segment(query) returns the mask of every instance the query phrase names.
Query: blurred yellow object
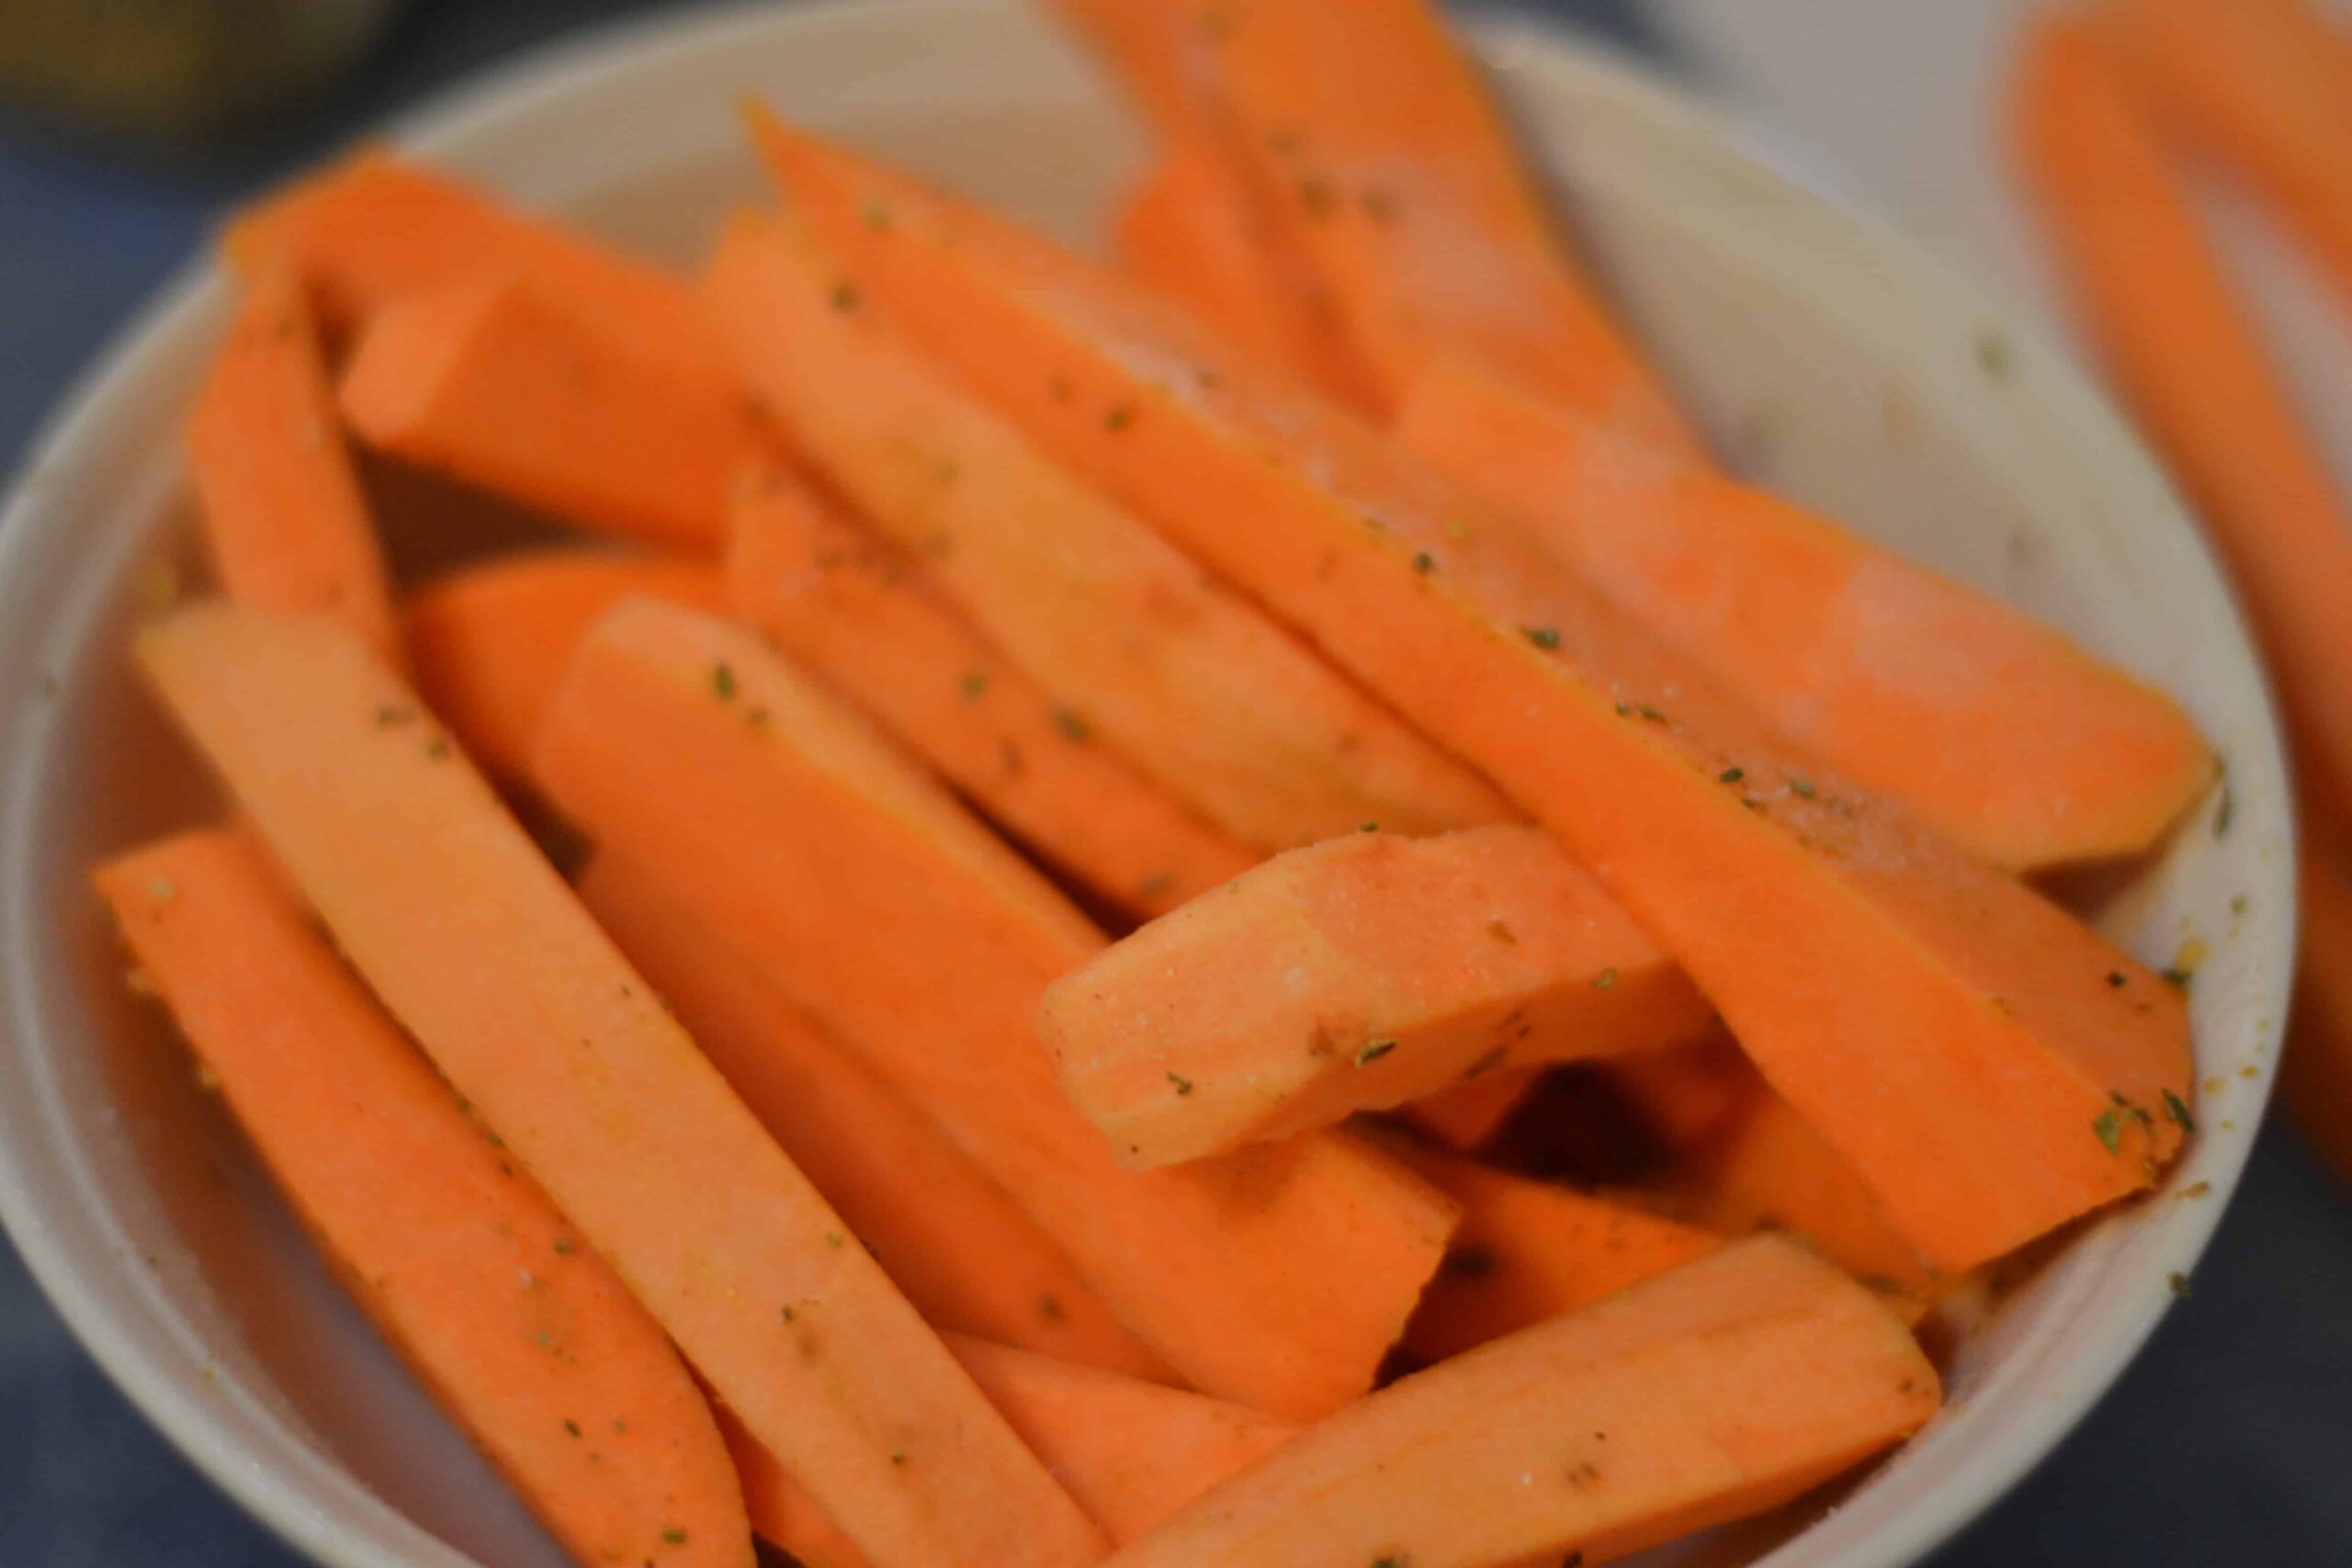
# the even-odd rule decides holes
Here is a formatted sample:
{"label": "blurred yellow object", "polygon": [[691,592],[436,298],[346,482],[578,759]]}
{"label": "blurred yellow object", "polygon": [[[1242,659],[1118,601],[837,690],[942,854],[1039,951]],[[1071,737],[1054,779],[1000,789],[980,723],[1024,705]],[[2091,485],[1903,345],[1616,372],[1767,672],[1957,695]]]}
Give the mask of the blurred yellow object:
{"label": "blurred yellow object", "polygon": [[0,0],[0,95],[57,117],[177,140],[217,136],[314,99],[380,35],[401,0]]}

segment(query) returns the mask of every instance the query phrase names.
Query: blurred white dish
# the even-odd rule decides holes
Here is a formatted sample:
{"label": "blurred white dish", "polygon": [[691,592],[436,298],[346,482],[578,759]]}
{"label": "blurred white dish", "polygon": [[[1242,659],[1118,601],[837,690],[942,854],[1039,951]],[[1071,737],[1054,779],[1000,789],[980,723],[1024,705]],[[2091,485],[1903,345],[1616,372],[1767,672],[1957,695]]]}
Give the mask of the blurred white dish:
{"label": "blurred white dish", "polygon": [[[1959,1352],[1949,1415],[1828,1517],[1771,1555],[1789,1568],[1861,1568],[1912,1561],[1996,1497],[2064,1435],[2141,1344],[2215,1224],[2253,1140],[2282,1016],[2291,953],[2291,846],[2275,732],[2246,641],[2206,555],[2146,457],[2074,376],[1912,248],[1763,169],[1712,122],[1640,76],[1525,25],[1479,33],[1628,310],[1718,437],[1776,483],[2036,612],[2181,695],[2230,761],[2233,824],[2196,821],[2109,906],[2109,928],[2154,964],[2193,933],[2211,945],[2193,998],[2201,1073],[2225,1085],[2203,1105],[2204,1134],[2169,1192],[2088,1231]],[[553,1550],[341,1299],[152,1010],[129,998],[85,872],[97,855],[199,810],[204,788],[131,680],[123,642],[158,562],[187,543],[176,426],[228,299],[223,280],[203,262],[122,333],[37,449],[0,525],[0,1210],[62,1313],[122,1387],[200,1466],[299,1548],[334,1565],[556,1563]],[[797,115],[1068,231],[1084,232],[1140,151],[1102,84],[1029,13],[1006,0],[899,0],[714,11],[590,40],[501,75],[401,129],[405,145],[657,255],[692,259],[729,203],[760,194],[733,121],[737,96],[757,89]]]}

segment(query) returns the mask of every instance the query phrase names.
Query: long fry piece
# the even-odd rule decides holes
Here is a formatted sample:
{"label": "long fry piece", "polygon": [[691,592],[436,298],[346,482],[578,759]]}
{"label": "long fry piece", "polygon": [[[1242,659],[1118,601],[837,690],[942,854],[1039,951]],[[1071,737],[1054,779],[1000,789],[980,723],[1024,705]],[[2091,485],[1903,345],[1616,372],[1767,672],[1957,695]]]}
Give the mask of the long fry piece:
{"label": "long fry piece", "polygon": [[1588,579],[1648,632],[1670,643],[1787,737],[1961,846],[2003,867],[2024,868],[2138,853],[2175,823],[2213,778],[2212,758],[2189,719],[2169,697],[2009,607],[1850,533],[1832,520],[1760,490],[1634,447],[1577,412],[1473,364],[1442,360],[1418,385],[1398,425],[1398,437]]}
{"label": "long fry piece", "polygon": [[199,604],[144,630],[138,659],[166,707],[212,763],[363,976],[760,1439],[791,1468],[879,1568],[977,1561],[1061,1565],[1091,1563],[1102,1550],[1098,1532],[1003,1423],[821,1197],[783,1154],[593,921],[474,769],[420,713],[415,695],[355,637],[332,625]]}
{"label": "long fry piece", "polygon": [[2035,199],[2052,256],[2117,386],[2192,497],[2247,604],[2273,666],[2308,788],[2331,811],[2352,802],[2352,706],[2339,690],[2352,654],[2352,525],[2318,451],[2143,110],[2084,26],[2055,19],[2040,23],[2024,44],[2008,113],[2018,176]]}
{"label": "long fry piece", "polygon": [[1788,1242],[1766,1237],[1726,1247],[1593,1304],[1405,1379],[1303,1435],[1112,1559],[1114,1568],[1361,1568],[1385,1562],[1419,1568],[1487,1568],[1494,1563],[1602,1562],[1780,1504],[1910,1434],[1937,1410],[1938,1377],[1898,1318],[1833,1268]]}
{"label": "long fry piece", "polygon": [[606,1264],[472,1117],[350,972],[258,851],[235,833],[196,830],[108,861],[95,878],[136,961],[219,1084],[220,1092],[357,1302],[546,1525],[581,1562],[751,1567],[743,1496],[704,1399],[663,1334]]}
{"label": "long fry piece", "polygon": [[186,430],[186,443],[209,551],[227,592],[240,602],[266,611],[333,615],[388,655],[399,649],[388,569],[338,419],[313,316],[294,273],[281,265],[256,271],[199,391]]}

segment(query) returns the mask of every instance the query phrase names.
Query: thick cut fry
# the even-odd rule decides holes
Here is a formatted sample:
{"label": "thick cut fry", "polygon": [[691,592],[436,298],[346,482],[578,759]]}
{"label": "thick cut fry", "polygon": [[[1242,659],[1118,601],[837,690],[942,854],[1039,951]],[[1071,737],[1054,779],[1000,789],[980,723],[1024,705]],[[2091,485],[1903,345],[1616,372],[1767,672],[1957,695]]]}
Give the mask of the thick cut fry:
{"label": "thick cut fry", "polygon": [[1941,1402],[1938,1377],[1900,1321],[1834,1268],[1785,1241],[1762,1237],[1725,1247],[1571,1314],[1513,1335],[1397,1382],[1297,1438],[1111,1559],[1116,1568],[1360,1568],[1385,1561],[1419,1568],[1482,1568],[1505,1562],[1602,1562],[1780,1504],[1878,1452],[1924,1425]]}
{"label": "thick cut fry", "polygon": [[514,1168],[345,965],[256,849],[229,832],[198,830],[107,862],[96,879],[142,974],[171,1011],[241,1125],[356,1300],[536,1514],[581,1562],[751,1565],[743,1495],[704,1399],[661,1329],[532,1181]]}
{"label": "thick cut fry", "polygon": [[372,146],[266,197],[234,218],[220,236],[221,251],[233,268],[250,276],[277,259],[289,264],[313,291],[334,330],[350,331],[394,302],[492,277],[520,278],[624,339],[643,357],[668,360],[676,373],[723,384],[727,378],[690,287],[662,270],[547,220],[514,209],[455,177]]}
{"label": "thick cut fry", "polygon": [[543,731],[534,774],[557,806],[599,841],[666,884],[711,931],[723,931],[778,985],[878,1066],[1052,1235],[1125,1325],[1199,1391],[1297,1419],[1322,1415],[1364,1390],[1442,1253],[1452,1207],[1424,1184],[1354,1140],[1327,1134],[1181,1169],[1131,1173],[1059,1094],[1033,1030],[1045,984],[1102,948],[1103,938],[1049,886],[851,713],[745,634],[707,618],[642,602],[617,609],[584,644]]}
{"label": "thick cut fry", "polygon": [[[987,635],[1069,710],[1070,722],[1100,737],[1234,838],[1267,852],[1317,840],[1374,820],[1402,831],[1431,831],[1510,815],[1494,792],[1125,512],[1091,490],[884,333],[867,307],[790,223],[748,215],[729,226],[705,287],[747,382],[814,466],[880,530],[924,556],[935,578]],[[1119,409],[1101,416],[1112,435],[1124,426]]]}
{"label": "thick cut fry", "polygon": [[2192,725],[2171,699],[2007,607],[1846,532],[1833,522],[1752,487],[1668,461],[1605,434],[1580,414],[1464,360],[1439,360],[1418,386],[1399,423],[1399,437],[1587,579],[1646,630],[1666,640],[1792,740],[1959,845],[2004,867],[2034,867],[2140,852],[2179,817],[2212,779],[2213,760]]}
{"label": "thick cut fry", "polygon": [[1340,332],[1327,294],[1316,287],[1272,226],[1251,190],[1209,145],[1194,141],[1170,143],[1121,209],[1113,238],[1123,266],[1144,286],[1185,309],[1239,348],[1308,382],[1334,400],[1352,406],[1375,407],[1376,398]]}
{"label": "thick cut fry", "polygon": [[1461,1204],[1464,1213],[1443,1267],[1425,1294],[1403,1343],[1414,1356],[1435,1361],[1589,1304],[1654,1274],[1679,1266],[1724,1245],[1721,1235],[1565,1187],[1416,1147],[1400,1139],[1381,1145]]}
{"label": "thick cut fry", "polygon": [[341,385],[343,415],[369,446],[554,516],[658,546],[711,548],[724,538],[729,488],[762,443],[749,411],[732,387],[704,373],[679,373],[670,358],[644,353],[634,340],[526,278],[494,276],[397,300],[369,319]]}
{"label": "thick cut fry", "polygon": [[1259,857],[1202,820],[1107,749],[1074,733],[1064,710],[982,637],[938,591],[922,560],[859,525],[779,462],[753,472],[737,497],[727,576],[730,607],[863,710],[1026,846],[1113,906],[1148,917],[1166,912],[1248,869]]}
{"label": "thick cut fry", "polygon": [[[949,1334],[947,1343],[989,1400],[1116,1543],[1134,1540],[1227,1477],[1260,1461],[1296,1433],[1295,1425],[1240,1406],[1062,1362],[970,1337]],[[741,1471],[756,1531],[809,1568],[859,1568],[864,1559],[832,1529],[775,1461],[732,1427],[728,1434]]]}
{"label": "thick cut fry", "polygon": [[[1022,232],[984,221],[886,169],[769,124],[765,148],[799,210],[927,352],[1057,455],[1311,636],[1327,652],[1505,787],[1678,960],[1773,1083],[1838,1150],[1928,1260],[1961,1270],[2147,1184],[2181,1140],[2162,1097],[2190,1093],[2186,1010],[2180,994],[2042,897],[1931,838],[1865,794],[1796,757],[1577,581],[1371,432],[1293,389],[1211,359],[1178,321],[1099,271]],[[1123,430],[1105,430],[1102,410],[1135,409]]]}
{"label": "thick cut fry", "polygon": [[2347,306],[2352,306],[2352,46],[2347,46],[2339,20],[2303,0],[2121,0],[2098,15],[2101,38],[2165,124],[2253,183],[2328,272]]}
{"label": "thick cut fry", "polygon": [[337,423],[334,400],[310,309],[293,275],[281,265],[256,270],[202,386],[186,430],[186,444],[209,552],[226,591],[240,602],[263,610],[333,615],[389,655],[399,649],[388,570],[366,501]]}
{"label": "thick cut fry", "polygon": [[606,610],[623,599],[640,596],[715,611],[724,596],[719,572],[702,560],[681,556],[638,556],[568,547],[515,551],[449,572],[410,594],[403,609],[403,631],[417,685],[429,708],[453,731],[469,754],[505,783],[524,781],[532,736],[578,640]]}
{"label": "thick cut fry", "polygon": [[1122,1329],[1065,1258],[992,1179],[978,1169],[869,1063],[792,1005],[749,964],[661,891],[659,879],[633,870],[611,853],[599,853],[577,880],[581,898],[783,1148],[837,1209],[924,1318],[934,1326],[1139,1378],[1167,1381],[1167,1368]]}
{"label": "thick cut fry", "polygon": [[1666,955],[1535,828],[1499,825],[1421,840],[1361,833],[1279,855],[1216,894],[1148,925],[1053,984],[1046,992],[1041,1029],[1069,1098],[1135,1166],[1167,1165],[1336,1122],[1359,1111],[1389,1109],[1454,1084],[1520,1067],[1661,1046],[1699,1033],[1712,1018],[1706,1004]]}
{"label": "thick cut fry", "polygon": [[356,637],[330,624],[205,604],[182,611],[141,634],[138,657],[166,706],[203,750],[362,976],[763,1443],[777,1452],[876,1564],[929,1568],[951,1561],[1083,1565],[1101,1552],[1100,1534],[1011,1432],[838,1217],[763,1131],[579,904],[473,768],[431,724],[379,722],[418,700]]}
{"label": "thick cut fry", "polygon": [[2025,46],[2009,113],[2018,176],[2036,199],[2051,250],[2117,386],[2193,499],[2246,603],[2273,668],[2306,780],[2333,809],[2352,799],[2352,705],[2339,692],[2352,660],[2352,525],[2317,449],[2148,119],[2082,28],[2053,20],[2038,25]]}
{"label": "thick cut fry", "polygon": [[1193,0],[1196,14],[1215,6],[1225,20],[1212,39],[1209,76],[1217,104],[1231,118],[1229,141],[1292,244],[1313,264],[1393,411],[1437,352],[1459,352],[1503,367],[1567,402],[1622,436],[1695,462],[1704,459],[1695,434],[1580,274],[1475,68],[1458,52],[1436,0],[1360,0],[1337,7],[1322,0]]}
{"label": "thick cut fry", "polygon": [[1458,1151],[1475,1150],[1493,1136],[1522,1104],[1542,1077],[1542,1068],[1493,1073],[1449,1087],[1402,1107],[1401,1113],[1415,1125]]}

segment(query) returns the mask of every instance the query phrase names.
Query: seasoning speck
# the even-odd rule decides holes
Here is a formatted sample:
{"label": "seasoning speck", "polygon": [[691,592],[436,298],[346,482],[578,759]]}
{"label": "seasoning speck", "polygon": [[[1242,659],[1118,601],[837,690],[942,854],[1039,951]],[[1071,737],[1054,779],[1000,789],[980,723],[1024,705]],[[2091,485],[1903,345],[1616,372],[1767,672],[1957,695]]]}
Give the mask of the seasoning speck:
{"label": "seasoning speck", "polygon": [[552,1244],[554,1252],[560,1256],[571,1256],[578,1249],[576,1241],[569,1237],[559,1238]]}
{"label": "seasoning speck", "polygon": [[1724,784],[1737,784],[1746,779],[1744,770],[1736,765],[1724,769],[1717,776],[1717,782]]}
{"label": "seasoning speck", "polygon": [[566,1418],[562,1423],[564,1430],[572,1438],[577,1438],[582,1437],[582,1431],[576,1420]]}
{"label": "seasoning speck", "polygon": [[1617,970],[1613,967],[1608,967],[1601,970],[1591,981],[1593,988],[1605,991],[1613,988],[1619,977]]}
{"label": "seasoning speck", "polygon": [[177,897],[177,886],[170,878],[156,876],[150,879],[148,890],[152,897],[160,902],[169,903]]}
{"label": "seasoning speck", "polygon": [[715,663],[712,669],[710,680],[712,690],[720,700],[732,700],[738,693],[737,681],[729,664],[723,660]]}
{"label": "seasoning speck", "polygon": [[984,694],[989,683],[988,675],[981,671],[972,671],[964,675],[959,682],[959,693],[966,701],[975,701]]}
{"label": "seasoning speck", "polygon": [[836,283],[831,292],[830,300],[832,310],[845,313],[854,313],[859,309],[861,301],[859,292],[854,285],[846,281]]}
{"label": "seasoning speck", "polygon": [[2123,971],[2109,971],[2106,977],[2106,982],[2109,987],[2119,989],[2124,987],[2128,983],[2128,976]]}
{"label": "seasoning speck", "polygon": [[1175,1093],[1180,1097],[1189,1097],[1193,1091],[1193,1081],[1169,1069],[1166,1073],[1167,1080],[1173,1086]]}
{"label": "seasoning speck", "polygon": [[1817,789],[1810,780],[1801,777],[1790,779],[1788,787],[1792,793],[1801,797],[1809,799],[1815,798],[1817,795]]}
{"label": "seasoning speck", "polygon": [[1114,433],[1123,431],[1134,423],[1136,411],[1132,404],[1123,404],[1114,406],[1107,411],[1104,419],[1105,429]]}
{"label": "seasoning speck", "polygon": [[1428,552],[1416,552],[1412,558],[1412,567],[1417,573],[1427,575],[1434,570],[1436,564],[1434,558]]}
{"label": "seasoning speck", "polygon": [[843,1246],[846,1238],[842,1231],[827,1231],[824,1238],[826,1246],[831,1248],[838,1249]]}
{"label": "seasoning speck", "polygon": [[682,1545],[687,1542],[688,1533],[684,1529],[672,1528],[663,1529],[662,1538],[665,1542],[675,1545]]}
{"label": "seasoning speck", "polygon": [[2168,1088],[2163,1090],[2162,1096],[2166,1115],[2186,1133],[2192,1134],[2197,1130],[2193,1116],[2187,1103],[2174,1091]]}
{"label": "seasoning speck", "polygon": [[1053,711],[1053,721],[1059,733],[1072,742],[1084,742],[1090,739],[1091,729],[1083,716],[1069,708],[1058,707]]}
{"label": "seasoning speck", "polygon": [[1524,635],[1529,642],[1540,649],[1550,650],[1558,649],[1561,644],[1561,634],[1556,628],[1548,626],[1522,628]]}
{"label": "seasoning speck", "polygon": [[1363,1067],[1393,1052],[1399,1042],[1391,1038],[1368,1043],[1357,1051],[1351,1060],[1356,1067]]}
{"label": "seasoning speck", "polygon": [[1359,824],[1358,832],[1367,834],[1379,832],[1379,825],[1378,821],[1367,820]]}
{"label": "seasoning speck", "polygon": [[2169,1291],[2176,1297],[2185,1299],[2190,1297],[2192,1292],[2190,1282],[2187,1275],[2179,1271],[2173,1271],[2167,1274],[2166,1280]]}

